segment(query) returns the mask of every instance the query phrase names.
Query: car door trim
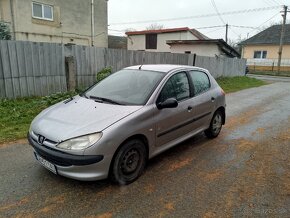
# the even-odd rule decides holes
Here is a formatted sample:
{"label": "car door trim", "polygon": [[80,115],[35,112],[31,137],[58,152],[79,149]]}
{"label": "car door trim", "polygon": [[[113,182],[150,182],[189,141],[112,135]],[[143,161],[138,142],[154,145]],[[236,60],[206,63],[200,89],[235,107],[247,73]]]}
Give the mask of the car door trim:
{"label": "car door trim", "polygon": [[190,124],[199,120],[205,117],[210,115],[211,113],[212,112],[207,112],[209,113],[206,113],[198,117],[194,118],[179,125],[165,131],[158,134],[157,137],[160,137],[165,135],[178,129]]}

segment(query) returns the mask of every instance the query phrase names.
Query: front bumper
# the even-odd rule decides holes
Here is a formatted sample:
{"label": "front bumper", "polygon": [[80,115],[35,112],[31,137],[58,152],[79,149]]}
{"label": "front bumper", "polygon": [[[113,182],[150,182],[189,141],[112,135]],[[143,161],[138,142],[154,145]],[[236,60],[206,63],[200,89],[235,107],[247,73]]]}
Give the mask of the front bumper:
{"label": "front bumper", "polygon": [[69,178],[86,181],[98,180],[107,178],[110,164],[110,160],[102,155],[76,155],[70,154],[39,144],[28,134],[27,138],[31,146],[33,147],[35,152],[44,159],[55,165],[58,174]]}

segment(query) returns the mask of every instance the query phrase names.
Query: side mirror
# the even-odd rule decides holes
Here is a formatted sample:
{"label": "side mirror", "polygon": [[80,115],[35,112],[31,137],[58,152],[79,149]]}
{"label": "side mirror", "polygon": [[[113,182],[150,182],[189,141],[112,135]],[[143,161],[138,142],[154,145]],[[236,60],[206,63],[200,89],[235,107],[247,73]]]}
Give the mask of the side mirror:
{"label": "side mirror", "polygon": [[174,98],[170,98],[168,99],[163,102],[161,102],[157,104],[157,108],[160,110],[166,108],[176,108],[178,105],[178,103],[176,99]]}

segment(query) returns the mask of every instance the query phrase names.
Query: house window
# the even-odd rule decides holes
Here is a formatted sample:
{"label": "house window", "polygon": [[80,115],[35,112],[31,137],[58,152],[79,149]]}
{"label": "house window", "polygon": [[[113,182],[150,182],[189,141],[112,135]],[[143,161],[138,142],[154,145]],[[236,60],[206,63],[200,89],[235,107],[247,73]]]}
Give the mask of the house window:
{"label": "house window", "polygon": [[254,51],[254,58],[257,59],[266,59],[267,57],[267,51]]}
{"label": "house window", "polygon": [[52,6],[40,3],[33,2],[32,5],[32,17],[35,18],[47,20],[53,21],[53,8]]}
{"label": "house window", "polygon": [[146,49],[157,49],[157,34],[146,34]]}

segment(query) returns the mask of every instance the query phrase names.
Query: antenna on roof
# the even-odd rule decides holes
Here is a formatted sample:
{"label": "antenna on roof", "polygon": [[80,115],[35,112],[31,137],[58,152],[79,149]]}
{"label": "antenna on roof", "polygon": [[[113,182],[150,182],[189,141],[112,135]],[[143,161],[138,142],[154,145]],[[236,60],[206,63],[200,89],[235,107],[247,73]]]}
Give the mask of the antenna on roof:
{"label": "antenna on roof", "polygon": [[141,70],[141,69],[143,65],[144,64],[140,65],[139,70]]}

